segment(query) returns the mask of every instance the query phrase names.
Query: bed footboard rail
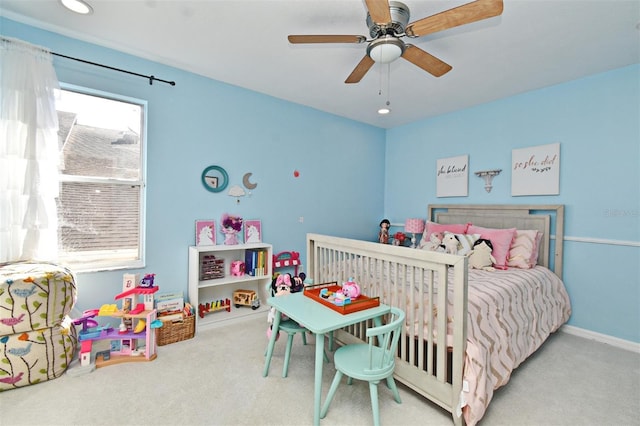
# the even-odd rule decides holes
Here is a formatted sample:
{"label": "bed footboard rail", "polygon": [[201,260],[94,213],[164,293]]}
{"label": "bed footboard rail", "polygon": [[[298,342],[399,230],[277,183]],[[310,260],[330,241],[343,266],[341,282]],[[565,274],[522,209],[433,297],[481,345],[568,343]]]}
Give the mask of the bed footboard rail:
{"label": "bed footboard rail", "polygon": [[[352,278],[360,285],[362,294],[371,297],[380,297],[382,303],[406,310],[406,323],[399,343],[395,374],[397,379],[421,395],[451,412],[455,424],[463,424],[461,413],[463,382],[463,371],[466,346],[467,322],[467,292],[468,270],[467,257],[316,234],[307,234],[307,263],[308,275],[316,284],[335,281],[340,283]],[[365,330],[369,324],[357,324],[336,333],[336,340],[346,343],[365,339]]]}

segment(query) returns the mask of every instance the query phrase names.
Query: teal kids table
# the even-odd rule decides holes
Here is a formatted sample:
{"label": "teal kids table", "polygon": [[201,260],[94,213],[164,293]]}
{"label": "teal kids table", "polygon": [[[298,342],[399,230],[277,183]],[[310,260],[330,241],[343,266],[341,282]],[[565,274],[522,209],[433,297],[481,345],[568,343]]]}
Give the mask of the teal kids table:
{"label": "teal kids table", "polygon": [[[329,308],[299,292],[292,294],[269,298],[267,303],[276,309],[278,313],[283,314],[303,325],[316,336],[314,392],[314,425],[318,426],[320,419],[322,376],[325,335],[337,329],[367,320],[379,318],[390,311],[390,307],[383,304],[375,307],[344,315]],[[271,358],[276,339],[277,333],[273,332],[269,341],[263,374],[264,378],[268,375]],[[274,319],[273,330],[277,330],[281,315],[277,314]]]}

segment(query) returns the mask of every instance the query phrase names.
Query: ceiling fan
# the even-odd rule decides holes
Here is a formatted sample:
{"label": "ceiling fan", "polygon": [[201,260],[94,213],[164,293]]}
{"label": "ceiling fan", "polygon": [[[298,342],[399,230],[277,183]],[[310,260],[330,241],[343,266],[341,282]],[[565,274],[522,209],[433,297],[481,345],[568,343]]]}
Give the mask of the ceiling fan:
{"label": "ceiling fan", "polygon": [[503,10],[503,0],[477,0],[416,21],[409,24],[410,14],[409,8],[401,2],[385,0],[365,0],[368,11],[366,21],[371,39],[361,35],[288,35],[288,41],[293,44],[322,43],[368,43],[366,54],[345,81],[345,83],[359,83],[375,62],[389,63],[401,57],[437,77],[444,75],[452,69],[450,65],[421,49],[402,40],[403,37],[415,38],[500,15]]}

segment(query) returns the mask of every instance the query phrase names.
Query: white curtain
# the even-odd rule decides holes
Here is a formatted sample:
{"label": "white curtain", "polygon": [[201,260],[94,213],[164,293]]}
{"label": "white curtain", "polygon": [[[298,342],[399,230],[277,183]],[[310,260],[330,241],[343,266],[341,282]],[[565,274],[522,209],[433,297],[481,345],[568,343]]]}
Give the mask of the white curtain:
{"label": "white curtain", "polygon": [[59,87],[50,52],[46,49],[15,39],[0,37],[0,262],[23,260],[56,260],[58,248],[56,199],[59,191],[58,166],[59,162],[58,127],[55,100]]}

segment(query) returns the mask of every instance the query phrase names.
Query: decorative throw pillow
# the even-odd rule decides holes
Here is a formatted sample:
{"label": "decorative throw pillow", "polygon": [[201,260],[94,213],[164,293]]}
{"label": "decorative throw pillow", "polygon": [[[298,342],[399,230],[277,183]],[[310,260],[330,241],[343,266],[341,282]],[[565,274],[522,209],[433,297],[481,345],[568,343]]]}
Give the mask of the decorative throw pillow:
{"label": "decorative throw pillow", "polygon": [[534,267],[537,263],[539,242],[542,236],[542,233],[535,230],[517,230],[516,234],[511,246],[507,260],[507,265],[513,267],[528,269]]}
{"label": "decorative throw pillow", "polygon": [[424,241],[425,243],[429,241],[432,233],[437,232],[447,232],[457,234],[465,234],[470,223],[464,224],[441,224],[431,221],[427,221],[422,237],[421,242]]}
{"label": "decorative throw pillow", "polygon": [[516,228],[503,229],[487,228],[471,225],[470,225],[467,232],[471,234],[480,234],[480,238],[491,240],[493,247],[492,255],[496,260],[495,266],[503,269],[507,267],[507,259],[511,245],[516,233]]}
{"label": "decorative throw pillow", "polygon": [[469,253],[473,248],[474,243],[480,238],[480,234],[454,234],[459,241],[457,254],[463,256]]}

